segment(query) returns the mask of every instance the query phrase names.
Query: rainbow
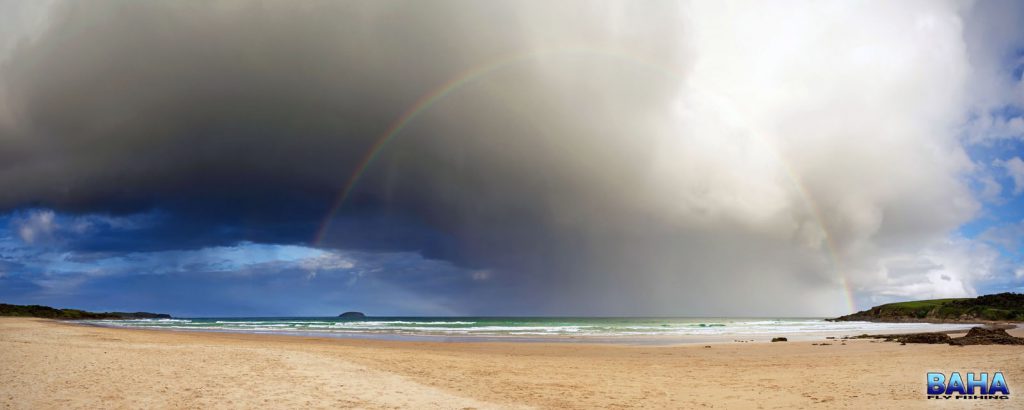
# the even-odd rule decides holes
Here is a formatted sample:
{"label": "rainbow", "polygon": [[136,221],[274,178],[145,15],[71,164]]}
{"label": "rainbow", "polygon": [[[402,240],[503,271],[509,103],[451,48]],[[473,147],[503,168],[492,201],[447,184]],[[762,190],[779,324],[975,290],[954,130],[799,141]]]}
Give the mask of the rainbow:
{"label": "rainbow", "polygon": [[[369,148],[347,179],[344,186],[335,197],[315,233],[312,243],[315,247],[322,242],[335,216],[345,203],[367,170],[388,144],[414,120],[439,101],[465,87],[493,74],[541,57],[559,54],[575,54],[617,59],[637,64],[651,69],[673,79],[683,79],[679,69],[624,50],[612,50],[573,46],[571,47],[552,47],[513,54],[507,54],[469,68],[463,71],[419,97],[384,130]],[[764,146],[773,148],[775,156],[783,166],[785,173],[799,193],[824,233],[826,248],[844,294],[849,310],[855,311],[853,292],[846,277],[842,272],[839,253],[818,206],[809,191],[796,174],[771,143]]]}
{"label": "rainbow", "polygon": [[535,49],[528,52],[505,55],[465,70],[420,97],[401,114],[396,120],[392,122],[370,147],[347,179],[343,188],[335,198],[315,234],[312,244],[319,244],[323,239],[332,219],[344,204],[362,177],[386,145],[400,133],[411,122],[436,103],[460,89],[483,78],[521,63],[542,57],[559,54],[572,54],[593,55],[613,58],[640,64],[658,71],[670,77],[679,78],[677,69],[653,62],[648,59],[641,58],[623,50],[611,50],[580,47],[553,48]]}

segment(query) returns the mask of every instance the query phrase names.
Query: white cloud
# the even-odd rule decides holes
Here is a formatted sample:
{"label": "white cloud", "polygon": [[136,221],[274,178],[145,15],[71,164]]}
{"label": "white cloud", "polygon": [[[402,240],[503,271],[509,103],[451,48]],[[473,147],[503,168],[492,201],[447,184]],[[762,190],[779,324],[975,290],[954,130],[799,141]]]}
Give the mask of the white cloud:
{"label": "white cloud", "polygon": [[1016,223],[1008,223],[991,227],[980,234],[979,237],[982,240],[1002,247],[1009,252],[1016,252],[1024,243],[1024,220]]}
{"label": "white cloud", "polygon": [[307,279],[314,279],[318,273],[323,271],[344,270],[352,269],[356,266],[355,261],[350,258],[341,255],[335,252],[325,252],[316,256],[304,259],[298,260],[298,266],[307,271]]}
{"label": "white cloud", "polygon": [[[952,251],[966,245],[942,244],[955,229],[975,216],[980,206],[962,179],[974,167],[959,141],[958,130],[972,101],[968,85],[973,71],[963,33],[962,7],[954,3],[802,3],[794,8],[760,3],[695,2],[685,19],[691,41],[685,45],[693,57],[692,69],[679,93],[676,127],[662,136],[652,172],[656,192],[666,192],[664,205],[684,218],[735,219],[786,238],[808,225],[823,226],[836,249],[839,265],[853,287],[873,292],[912,295],[963,295],[973,292],[972,281],[979,275],[962,272],[969,264],[941,256],[940,250]],[[901,258],[940,262],[944,266],[879,289],[875,284],[878,273],[892,273],[876,261]],[[977,259],[971,251],[956,251],[965,260]]]}
{"label": "white cloud", "polygon": [[1008,176],[1013,180],[1014,184],[1013,194],[1018,195],[1024,192],[1024,161],[1019,157],[1015,157],[1008,160],[997,160],[996,165],[1004,168]]}
{"label": "white cloud", "polygon": [[978,180],[982,184],[982,188],[979,194],[981,199],[987,202],[994,202],[998,201],[1002,192],[1002,185],[997,182],[991,175],[985,175]]}
{"label": "white cloud", "polygon": [[116,231],[128,231],[141,229],[153,226],[162,216],[161,212],[152,211],[154,212],[141,213],[123,216],[114,216],[102,214],[90,214],[75,216],[69,218],[68,229],[75,234],[82,235],[93,232],[98,229],[108,229]]}
{"label": "white cloud", "polygon": [[1020,117],[1012,117],[1008,118],[1001,116],[997,116],[990,113],[984,113],[968,123],[965,131],[968,142],[974,144],[990,142],[994,140],[1009,139],[1024,139],[1024,118]]}
{"label": "white cloud", "polygon": [[303,259],[299,261],[299,266],[308,270],[323,270],[346,269],[352,269],[356,264],[350,259],[336,253],[330,252],[326,252],[322,254],[311,258]]}
{"label": "white cloud", "polygon": [[[978,169],[962,146],[963,127],[981,97],[975,96],[976,62],[992,53],[972,53],[993,43],[966,37],[968,6],[954,2],[794,2],[784,6],[768,2],[689,2],[680,11],[679,78],[675,94],[665,108],[642,114],[649,120],[621,135],[577,137],[559,134],[559,145],[575,147],[567,164],[599,147],[613,147],[603,168],[587,167],[557,170],[573,177],[572,195],[590,188],[604,195],[574,197],[558,191],[549,195],[552,217],[562,227],[575,227],[587,238],[585,248],[565,264],[580,277],[555,280],[574,286],[559,293],[579,304],[612,288],[622,292],[602,299],[602,307],[679,310],[735,298],[736,292],[752,295],[733,305],[771,306],[779,312],[819,303],[815,308],[837,312],[848,309],[842,302],[843,281],[859,295],[966,295],[976,291],[976,281],[989,276],[991,252],[964,239],[950,239],[959,227],[976,217],[982,206],[968,182]],[[896,269],[878,261],[909,260],[916,266],[938,266],[921,274],[894,277]],[[983,182],[983,190],[993,196],[998,184]],[[572,83],[568,74],[551,84]]]}
{"label": "white cloud", "polygon": [[32,280],[33,283],[41,288],[36,295],[43,296],[62,296],[73,295],[81,285],[87,281],[87,277],[78,275],[74,276],[48,275]]}
{"label": "white cloud", "polygon": [[84,237],[103,229],[113,231],[124,231],[140,229],[151,226],[162,216],[156,212],[143,213],[121,216],[114,216],[102,214],[91,214],[77,215],[57,214],[53,209],[31,209],[25,211],[15,212],[10,222],[10,227],[23,242],[29,244],[52,244],[70,239]]}
{"label": "white cloud", "polygon": [[955,238],[933,244],[916,252],[890,256],[879,260],[877,267],[879,274],[875,275],[872,281],[862,283],[861,292],[868,297],[866,305],[877,304],[894,300],[905,300],[973,296],[977,294],[976,283],[993,279],[999,263],[999,253],[991,247],[962,238]]}
{"label": "white cloud", "polygon": [[49,239],[57,228],[55,213],[51,210],[32,210],[20,217],[15,218],[12,222],[18,235],[25,243],[32,244],[40,241]]}
{"label": "white cloud", "polygon": [[974,118],[968,122],[964,134],[970,144],[987,143],[999,140],[1024,138],[1024,117],[1004,115],[1006,107],[1024,107],[1024,78],[1015,72],[1024,62],[1018,55],[1024,35],[1024,25],[1020,22],[1024,13],[1024,3],[1012,1],[982,1],[969,4],[961,12],[964,19],[964,38],[967,43],[971,66],[970,88],[972,104],[968,107]]}

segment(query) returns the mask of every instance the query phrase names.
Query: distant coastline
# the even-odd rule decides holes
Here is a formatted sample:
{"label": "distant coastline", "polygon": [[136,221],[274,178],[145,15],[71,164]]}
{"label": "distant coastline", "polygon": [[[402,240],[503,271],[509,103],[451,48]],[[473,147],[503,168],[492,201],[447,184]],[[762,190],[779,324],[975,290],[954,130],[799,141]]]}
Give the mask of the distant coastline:
{"label": "distant coastline", "polygon": [[[1024,322],[1024,294],[1007,292],[970,298],[951,298],[900,302],[885,304],[851,314],[824,320],[830,322],[921,323],[943,324],[990,323],[1017,323]],[[62,320],[127,320],[150,319],[173,319],[169,314],[146,312],[93,312],[77,309],[63,309],[40,305],[19,305],[0,303],[0,316],[48,318]],[[361,312],[345,312],[337,317],[344,319],[364,319],[368,318]]]}
{"label": "distant coastline", "polygon": [[31,317],[64,320],[120,320],[143,319],[171,319],[172,317],[167,314],[144,312],[92,312],[76,309],[60,309],[39,305],[17,305],[0,303],[0,316],[19,317]]}

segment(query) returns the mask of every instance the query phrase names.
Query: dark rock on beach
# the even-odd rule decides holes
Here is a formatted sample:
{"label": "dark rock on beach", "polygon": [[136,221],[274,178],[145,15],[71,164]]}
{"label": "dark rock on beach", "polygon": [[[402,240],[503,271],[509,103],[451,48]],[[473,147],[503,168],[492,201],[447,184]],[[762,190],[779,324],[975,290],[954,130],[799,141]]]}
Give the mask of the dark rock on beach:
{"label": "dark rock on beach", "polygon": [[[951,339],[946,333],[917,333],[916,334],[896,335],[893,340],[902,343],[935,344],[941,344],[948,343]],[[890,342],[890,339],[886,340]]]}
{"label": "dark rock on beach", "polygon": [[1024,345],[1024,338],[1019,338],[1008,334],[1004,329],[998,328],[988,329],[980,327],[972,327],[965,337],[951,338],[947,333],[923,333],[907,334],[885,335],[860,335],[853,338],[858,339],[883,339],[888,342],[898,342],[902,344],[912,343],[931,344],[948,344],[956,346],[975,345],[990,345],[994,344],[1007,345]]}
{"label": "dark rock on beach", "polygon": [[947,344],[951,339],[948,334],[935,332],[928,333],[894,334],[886,334],[872,335],[864,334],[856,336],[851,339],[883,339],[887,342],[898,342],[902,344],[910,343],[927,344]]}
{"label": "dark rock on beach", "polygon": [[977,327],[973,327],[965,337],[951,339],[949,344],[958,346],[973,345],[990,345],[994,344],[1003,345],[1024,345],[1024,338],[1020,338],[1009,335],[1004,329],[988,329]]}
{"label": "dark rock on beach", "polygon": [[785,342],[789,340],[785,337],[776,337],[772,339],[771,342]]}

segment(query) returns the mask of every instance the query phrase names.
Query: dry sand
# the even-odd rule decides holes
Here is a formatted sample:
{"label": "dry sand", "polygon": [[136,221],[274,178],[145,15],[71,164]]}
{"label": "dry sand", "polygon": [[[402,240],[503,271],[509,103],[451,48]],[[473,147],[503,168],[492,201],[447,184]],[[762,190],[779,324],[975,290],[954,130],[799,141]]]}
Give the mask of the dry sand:
{"label": "dry sand", "polygon": [[[0,318],[0,407],[7,408],[619,408],[963,408],[1024,408],[1024,346],[988,346],[906,345],[858,340],[817,347],[808,342],[724,344],[662,347],[551,343],[432,343],[97,328],[38,319]],[[940,402],[925,399],[926,371],[998,371],[1003,371],[1011,392],[1010,401]],[[1010,332],[1021,337],[1020,328]]]}

